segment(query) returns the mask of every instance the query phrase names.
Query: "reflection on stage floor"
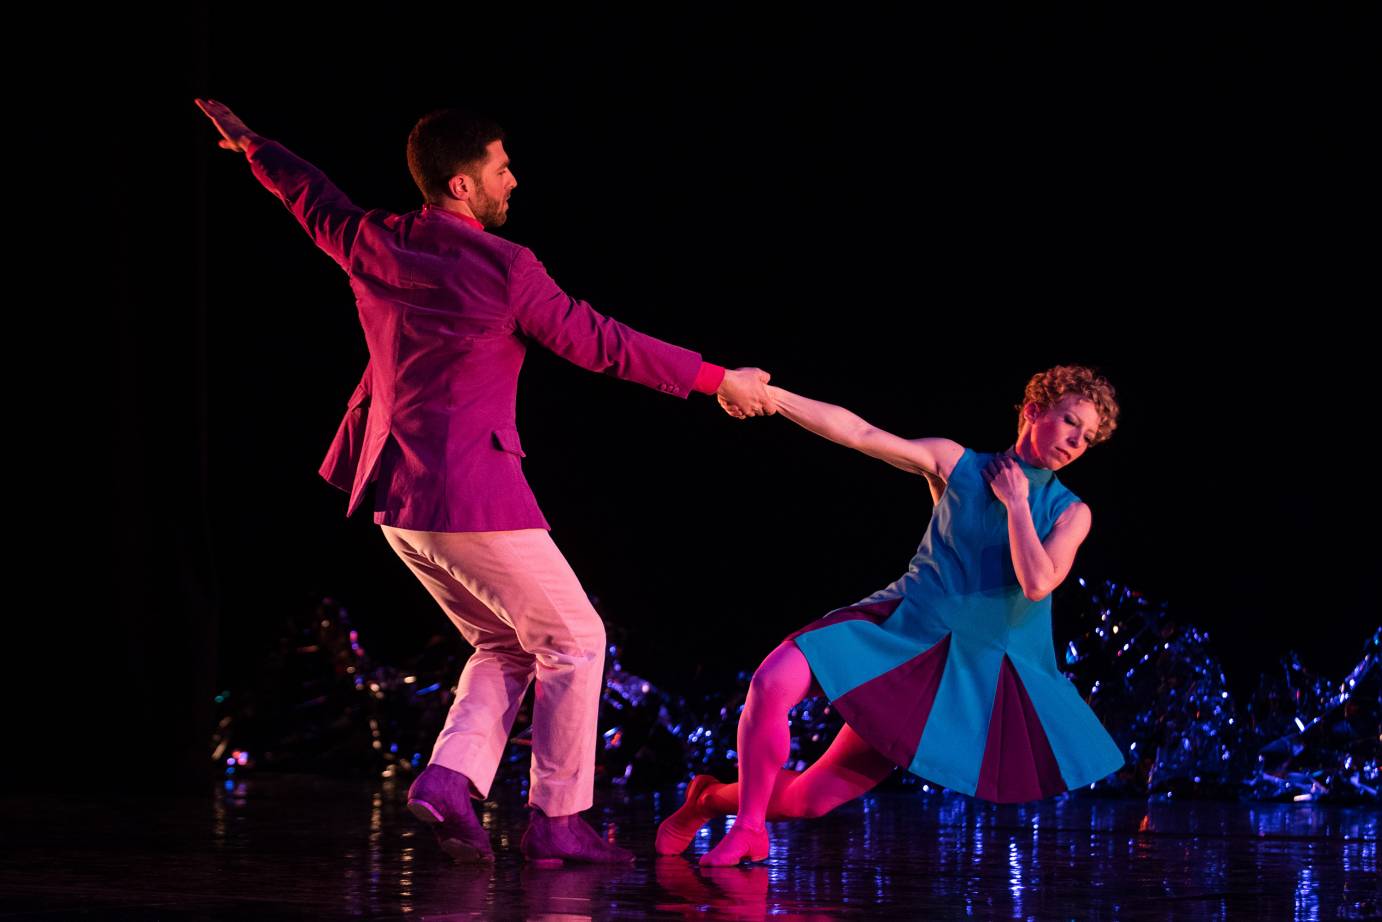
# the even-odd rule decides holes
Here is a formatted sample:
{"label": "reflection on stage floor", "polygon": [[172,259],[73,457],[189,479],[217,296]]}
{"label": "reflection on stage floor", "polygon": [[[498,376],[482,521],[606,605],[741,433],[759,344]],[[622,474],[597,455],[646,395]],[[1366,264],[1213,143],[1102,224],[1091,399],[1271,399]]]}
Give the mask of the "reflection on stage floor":
{"label": "reflection on stage floor", "polygon": [[858,800],[819,820],[771,825],[774,847],[766,865],[701,870],[694,860],[724,833],[724,820],[708,826],[684,856],[657,859],[651,851],[655,824],[680,803],[679,791],[633,795],[601,792],[590,821],[640,856],[628,867],[536,867],[524,864],[516,848],[528,817],[518,795],[497,795],[481,809],[499,858],[492,867],[453,866],[404,806],[406,783],[262,775],[237,779],[201,797],[7,795],[2,799],[7,856],[0,868],[0,918],[239,919],[704,919],[710,920],[875,918],[1147,920],[1234,919],[1314,920],[1377,918],[1381,911],[1375,810],[1315,804],[1256,804],[1111,800],[1074,795],[1023,806],[988,805],[959,795],[892,791]]}

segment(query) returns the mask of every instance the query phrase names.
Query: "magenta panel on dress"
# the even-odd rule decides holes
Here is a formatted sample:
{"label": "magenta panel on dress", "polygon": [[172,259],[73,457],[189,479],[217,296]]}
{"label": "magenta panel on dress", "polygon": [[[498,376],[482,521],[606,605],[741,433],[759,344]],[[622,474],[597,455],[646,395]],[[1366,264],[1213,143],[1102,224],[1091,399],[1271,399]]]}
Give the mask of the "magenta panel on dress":
{"label": "magenta panel on dress", "polygon": [[[900,596],[867,604],[847,607],[833,611],[785,637],[783,642],[794,642],[796,638],[805,633],[827,627],[842,622],[856,620],[867,620],[878,625],[887,620],[904,599]],[[813,672],[808,697],[826,695],[818,683]]]}
{"label": "magenta panel on dress", "polygon": [[843,608],[833,611],[786,636],[783,641],[793,641],[802,634],[827,627],[842,622],[856,620],[868,620],[879,625],[888,619],[903,600],[901,596],[871,603]]}
{"label": "magenta panel on dress", "polygon": [[951,635],[947,633],[941,640],[917,656],[840,696],[833,703],[845,721],[862,739],[903,768],[909,767],[914,757],[936,696],[947,659]]}
{"label": "magenta panel on dress", "polygon": [[1002,662],[985,751],[975,796],[998,803],[1018,803],[1046,798],[1067,789],[1050,745],[1030,699],[1007,655]]}

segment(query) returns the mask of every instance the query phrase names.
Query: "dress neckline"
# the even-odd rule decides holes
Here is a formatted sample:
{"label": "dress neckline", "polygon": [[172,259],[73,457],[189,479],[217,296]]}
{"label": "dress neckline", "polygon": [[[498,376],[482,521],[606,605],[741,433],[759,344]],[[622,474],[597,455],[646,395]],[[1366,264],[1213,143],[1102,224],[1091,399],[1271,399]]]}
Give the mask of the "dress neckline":
{"label": "dress neckline", "polygon": [[1047,483],[1055,476],[1053,470],[1036,466],[1029,463],[1014,451],[1015,445],[994,454],[1002,454],[1010,452],[1012,457],[1026,473],[1030,481],[1039,484]]}

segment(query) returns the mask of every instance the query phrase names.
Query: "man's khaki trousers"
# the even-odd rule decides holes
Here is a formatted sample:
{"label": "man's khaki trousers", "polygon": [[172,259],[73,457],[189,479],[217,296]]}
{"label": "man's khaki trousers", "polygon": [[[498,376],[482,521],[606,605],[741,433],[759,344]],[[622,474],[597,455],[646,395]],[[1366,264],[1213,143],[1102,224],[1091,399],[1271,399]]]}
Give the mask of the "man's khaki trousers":
{"label": "man's khaki trousers", "polygon": [[380,525],[389,544],[422,583],[474,650],[461,672],[454,699],[429,761],[465,774],[474,785],[473,796],[487,797],[517,712],[529,683],[536,679],[529,802],[551,817],[583,812],[592,805],[598,705],[602,687],[605,646],[605,628],[567,562],[545,529],[479,532],[423,532]]}

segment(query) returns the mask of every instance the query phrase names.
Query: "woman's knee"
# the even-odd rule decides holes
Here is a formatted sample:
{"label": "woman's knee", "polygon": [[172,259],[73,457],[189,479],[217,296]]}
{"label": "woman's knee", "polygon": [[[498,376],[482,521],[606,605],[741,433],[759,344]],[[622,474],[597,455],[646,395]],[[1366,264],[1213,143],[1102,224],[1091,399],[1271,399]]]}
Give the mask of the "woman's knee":
{"label": "woman's knee", "polygon": [[750,681],[750,698],[765,699],[789,708],[806,696],[810,686],[810,668],[804,656],[794,644],[787,642],[775,649],[763,662],[754,673]]}

